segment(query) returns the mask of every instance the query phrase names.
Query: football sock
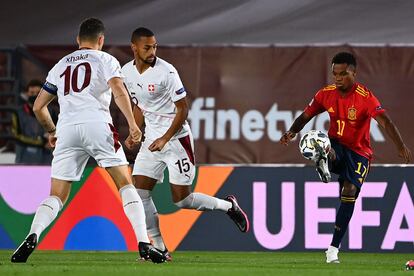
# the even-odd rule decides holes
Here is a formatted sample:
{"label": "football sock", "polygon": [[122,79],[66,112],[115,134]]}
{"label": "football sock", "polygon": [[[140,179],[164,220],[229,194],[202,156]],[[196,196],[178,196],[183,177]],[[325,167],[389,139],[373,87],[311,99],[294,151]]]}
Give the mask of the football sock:
{"label": "football sock", "polygon": [[336,217],[334,234],[333,237],[332,241],[331,246],[338,248],[342,240],[342,239],[346,232],[348,225],[353,213],[355,204],[355,197],[341,196],[341,203]]}
{"label": "football sock", "polygon": [[136,236],[137,242],[144,242],[149,243],[149,240],[146,228],[144,207],[140,198],[135,188],[132,184],[128,184],[120,189],[119,191],[122,200],[124,211],[132,226]]}
{"label": "football sock", "polygon": [[179,202],[175,203],[175,205],[181,208],[188,209],[195,209],[200,211],[213,210],[220,210],[226,212],[232,207],[232,203],[228,201],[216,198],[205,194],[199,193],[192,193]]}
{"label": "football sock", "polygon": [[151,239],[153,243],[154,247],[162,251],[166,250],[165,249],[165,245],[163,239],[161,235],[159,224],[159,219],[157,210],[152,198],[151,194],[149,190],[141,189],[137,189],[137,191],[142,200],[145,212],[147,229],[147,232]]}
{"label": "football sock", "polygon": [[63,205],[59,197],[54,196],[50,196],[41,203],[36,212],[33,220],[29,234],[36,233],[38,240],[43,230],[47,228],[50,224],[57,216]]}

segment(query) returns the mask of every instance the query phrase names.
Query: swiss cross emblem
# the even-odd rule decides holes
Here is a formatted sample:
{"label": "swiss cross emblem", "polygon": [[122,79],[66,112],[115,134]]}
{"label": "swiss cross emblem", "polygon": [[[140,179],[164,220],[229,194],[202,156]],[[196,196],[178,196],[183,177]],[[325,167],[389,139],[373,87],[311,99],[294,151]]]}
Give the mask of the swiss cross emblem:
{"label": "swiss cross emblem", "polygon": [[148,91],[150,92],[154,92],[155,90],[155,85],[153,84],[149,84],[148,87]]}

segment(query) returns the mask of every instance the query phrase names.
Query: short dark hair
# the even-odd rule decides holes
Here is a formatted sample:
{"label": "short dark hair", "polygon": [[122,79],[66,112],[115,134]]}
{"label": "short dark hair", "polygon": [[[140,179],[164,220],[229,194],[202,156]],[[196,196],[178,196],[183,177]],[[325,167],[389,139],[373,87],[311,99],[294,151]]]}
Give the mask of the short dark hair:
{"label": "short dark hair", "polygon": [[332,64],[345,64],[354,66],[356,68],[357,65],[355,57],[350,53],[348,52],[338,52],[332,59]]}
{"label": "short dark hair", "polygon": [[26,86],[26,91],[28,91],[29,87],[35,87],[33,86],[39,87],[43,87],[43,82],[41,82],[41,81],[37,79],[33,79],[29,81]]}
{"label": "short dark hair", "polygon": [[78,36],[81,41],[85,40],[89,41],[93,41],[97,40],[99,36],[104,34],[105,29],[104,25],[102,21],[96,18],[89,18],[84,20],[81,24],[79,28],[79,32]]}
{"label": "short dark hair", "polygon": [[135,29],[132,34],[131,38],[131,42],[133,43],[140,39],[142,37],[150,37],[154,36],[154,33],[150,30],[148,28],[142,27],[138,27],[140,28]]}

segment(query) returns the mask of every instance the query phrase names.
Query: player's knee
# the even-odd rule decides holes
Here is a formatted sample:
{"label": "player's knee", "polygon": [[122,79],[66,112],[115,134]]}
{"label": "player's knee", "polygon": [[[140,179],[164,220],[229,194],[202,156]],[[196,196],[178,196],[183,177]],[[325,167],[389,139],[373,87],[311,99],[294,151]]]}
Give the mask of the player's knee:
{"label": "player's knee", "polygon": [[348,182],[345,182],[345,184],[342,190],[341,197],[341,202],[346,203],[354,203],[356,200],[357,187],[353,184]]}
{"label": "player's knee", "polygon": [[191,208],[194,200],[194,196],[193,193],[190,193],[189,195],[180,201],[174,203],[177,207],[185,209],[190,208]]}
{"label": "player's knee", "polygon": [[149,199],[151,196],[151,192],[149,190],[141,189],[137,189],[137,191],[139,195],[142,200]]}
{"label": "player's knee", "polygon": [[355,197],[355,196],[357,192],[357,187],[353,184],[349,182],[345,181],[343,187],[341,194],[343,196],[348,196]]}
{"label": "player's knee", "polygon": [[337,157],[335,150],[332,148],[331,147],[328,153],[329,161],[333,162],[336,161]]}
{"label": "player's knee", "polygon": [[69,197],[70,191],[70,184],[67,184],[64,188],[58,187],[60,188],[55,188],[59,185],[55,183],[52,183],[52,185],[50,195],[51,196],[59,199],[63,206],[66,203]]}
{"label": "player's knee", "polygon": [[110,167],[106,168],[107,172],[109,173],[117,187],[119,189],[123,188],[123,187],[132,183],[132,179],[129,173],[128,168],[127,166],[113,166],[115,167]]}
{"label": "player's knee", "polygon": [[357,191],[356,187],[352,188],[344,188],[341,194],[341,195],[346,196],[356,197],[355,196]]}

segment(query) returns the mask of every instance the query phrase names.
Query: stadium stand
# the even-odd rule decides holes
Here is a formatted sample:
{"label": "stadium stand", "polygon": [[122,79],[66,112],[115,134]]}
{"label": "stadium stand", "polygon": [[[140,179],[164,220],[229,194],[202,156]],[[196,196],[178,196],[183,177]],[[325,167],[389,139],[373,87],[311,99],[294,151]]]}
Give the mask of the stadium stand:
{"label": "stadium stand", "polygon": [[20,87],[19,79],[15,77],[18,71],[16,59],[16,50],[9,48],[5,48],[0,50],[0,151],[13,150],[13,143],[8,143],[12,137],[10,129],[11,125],[11,118],[12,112],[14,112],[17,104]]}

